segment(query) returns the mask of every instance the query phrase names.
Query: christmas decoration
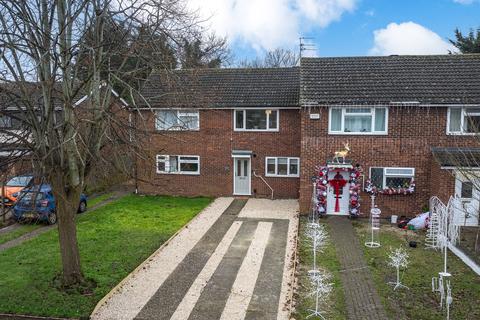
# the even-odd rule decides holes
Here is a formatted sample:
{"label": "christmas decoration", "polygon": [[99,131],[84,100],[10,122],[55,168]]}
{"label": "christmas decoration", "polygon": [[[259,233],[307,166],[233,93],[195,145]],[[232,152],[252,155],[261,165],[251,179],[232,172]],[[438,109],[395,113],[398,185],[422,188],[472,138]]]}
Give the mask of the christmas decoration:
{"label": "christmas decoration", "polygon": [[412,178],[408,186],[400,186],[395,188],[393,187],[387,187],[383,189],[379,189],[374,185],[373,184],[371,180],[366,180],[365,191],[368,193],[374,194],[395,195],[404,195],[413,194],[415,191],[415,182],[413,178]]}
{"label": "christmas decoration", "polygon": [[310,274],[310,278],[312,285],[314,289],[312,293],[315,297],[315,309],[309,309],[312,313],[306,317],[307,319],[313,316],[318,317],[325,320],[325,319],[320,310],[320,303],[326,301],[332,290],[333,286],[331,279],[331,275],[325,272]]}
{"label": "christmas decoration", "polygon": [[[326,215],[327,211],[327,189],[329,185],[333,187],[335,198],[335,211],[338,212],[340,208],[339,198],[341,189],[348,184],[349,188],[349,194],[350,198],[349,203],[349,213],[351,217],[356,217],[360,215],[360,197],[359,193],[361,188],[359,179],[361,175],[361,167],[358,165],[354,167],[338,167],[320,166],[316,168],[316,174],[313,179],[315,187],[314,186],[315,201],[311,201],[316,209],[316,213],[321,216]],[[332,179],[328,180],[328,176],[330,172],[336,172],[335,177]],[[341,175],[342,172],[348,172],[348,180]]]}
{"label": "christmas decoration", "polygon": [[395,268],[396,270],[396,281],[394,282],[389,282],[389,284],[393,285],[395,290],[398,288],[404,288],[409,289],[409,288],[401,283],[400,278],[400,268],[401,268],[405,269],[408,265],[408,254],[405,249],[400,247],[394,250],[391,250],[389,256],[388,255],[389,260],[388,265]]}
{"label": "christmas decoration", "polygon": [[321,250],[325,245],[328,238],[328,234],[323,225],[313,222],[315,223],[309,223],[306,228],[305,233],[306,237],[311,240],[311,245],[313,252],[313,268],[308,273],[318,273],[316,262],[317,251]]}
{"label": "christmas decoration", "polygon": [[381,246],[379,239],[380,224],[380,220],[381,210],[374,205],[374,197],[372,194],[372,208],[370,211],[370,225],[371,237],[370,241],[365,242],[365,246],[369,247],[370,248],[377,248]]}

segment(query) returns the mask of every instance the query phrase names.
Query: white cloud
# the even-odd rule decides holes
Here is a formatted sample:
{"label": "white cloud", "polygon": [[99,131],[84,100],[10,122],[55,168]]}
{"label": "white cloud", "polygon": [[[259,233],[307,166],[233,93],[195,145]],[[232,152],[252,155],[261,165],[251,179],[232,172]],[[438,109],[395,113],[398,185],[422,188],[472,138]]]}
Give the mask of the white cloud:
{"label": "white cloud", "polygon": [[428,54],[446,54],[450,51],[455,51],[455,47],[446,41],[442,39],[439,35],[423,26],[413,22],[406,22],[398,24],[396,23],[391,23],[385,28],[374,31],[374,47],[370,49],[370,55],[388,55],[397,54],[401,55]]}
{"label": "white cloud", "polygon": [[334,21],[338,21],[345,12],[352,12],[358,0],[190,0],[190,8],[198,10],[201,16],[210,18],[207,23],[218,35],[226,35],[230,42],[242,42],[258,50],[269,50],[283,46],[293,46],[298,42],[298,38],[304,30],[314,27],[324,28]]}

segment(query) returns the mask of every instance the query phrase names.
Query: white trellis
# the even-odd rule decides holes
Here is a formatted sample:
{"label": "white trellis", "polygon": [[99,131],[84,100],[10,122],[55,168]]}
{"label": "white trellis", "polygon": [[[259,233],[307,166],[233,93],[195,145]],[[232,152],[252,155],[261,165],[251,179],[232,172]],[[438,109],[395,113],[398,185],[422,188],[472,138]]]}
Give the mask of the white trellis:
{"label": "white trellis", "polygon": [[451,274],[448,270],[448,248],[450,245],[454,246],[458,240],[459,236],[459,226],[454,221],[455,214],[461,204],[460,198],[451,196],[446,207],[439,199],[435,197],[437,199],[431,199],[430,206],[431,204],[430,211],[438,213],[438,222],[437,243],[436,247],[440,248],[443,254],[443,271],[439,272],[439,277],[432,277],[432,291],[440,293],[440,307],[446,309],[446,316],[448,320],[450,316],[450,306],[453,302],[453,298],[451,294]]}
{"label": "white trellis", "polygon": [[388,257],[389,259],[388,265],[394,267],[396,270],[396,281],[394,282],[390,282],[387,284],[393,285],[395,290],[399,288],[404,288],[409,289],[409,288],[401,283],[400,276],[400,268],[406,269],[408,265],[408,259],[409,255],[405,249],[401,247],[391,251]]}
{"label": "white trellis", "polygon": [[375,196],[371,194],[372,204],[372,208],[370,211],[370,241],[365,242],[365,246],[369,247],[370,248],[377,248],[381,246],[379,238],[380,226],[380,219],[381,211],[374,203]]}
{"label": "white trellis", "polygon": [[310,274],[310,279],[314,289],[311,295],[314,295],[315,299],[315,309],[308,309],[311,313],[306,317],[307,319],[314,316],[326,320],[322,313],[320,309],[320,304],[326,301],[332,290],[333,286],[330,274],[325,272],[318,272],[316,273]]}
{"label": "white trellis", "polygon": [[430,200],[429,204],[430,210],[429,228],[426,235],[425,244],[425,249],[433,249],[435,250],[440,248],[438,236],[440,227],[440,220],[442,215],[446,208],[442,201],[438,197],[434,196]]}

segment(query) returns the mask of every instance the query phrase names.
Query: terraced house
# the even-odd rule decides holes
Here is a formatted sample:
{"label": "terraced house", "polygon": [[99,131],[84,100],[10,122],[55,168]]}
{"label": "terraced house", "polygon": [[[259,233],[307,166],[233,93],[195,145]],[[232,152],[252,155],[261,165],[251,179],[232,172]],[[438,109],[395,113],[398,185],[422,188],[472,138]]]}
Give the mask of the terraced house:
{"label": "terraced house", "polygon": [[[439,56],[403,56],[324,58],[303,58],[299,67],[288,68],[179,70],[172,73],[153,73],[142,90],[147,102],[143,116],[151,132],[147,146],[153,152],[149,159],[137,160],[139,192],[159,194],[299,198],[302,213],[310,211],[312,193],[312,179],[318,165],[325,165],[347,141],[350,147],[347,160],[362,167],[362,187],[368,179],[384,193],[376,199],[384,214],[417,214],[433,194],[445,198],[456,193],[478,210],[478,192],[455,168],[473,167],[480,152],[475,134],[480,120],[480,55],[443,55]],[[326,192],[349,203],[348,183],[338,195],[334,194],[334,188],[328,187]],[[370,199],[361,191],[361,211],[368,212]],[[346,206],[341,206],[334,214],[347,214]]]}

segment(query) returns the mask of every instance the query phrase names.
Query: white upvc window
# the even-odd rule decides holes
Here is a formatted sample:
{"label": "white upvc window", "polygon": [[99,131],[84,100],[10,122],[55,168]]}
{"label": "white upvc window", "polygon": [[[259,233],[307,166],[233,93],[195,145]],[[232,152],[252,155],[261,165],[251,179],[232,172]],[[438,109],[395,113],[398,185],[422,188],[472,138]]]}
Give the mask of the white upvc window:
{"label": "white upvc window", "polygon": [[279,131],[279,110],[271,109],[265,109],[254,108],[250,109],[234,110],[234,131]]}
{"label": "white upvc window", "polygon": [[11,129],[12,127],[12,118],[10,116],[4,115],[0,115],[0,129]]}
{"label": "white upvc window", "polygon": [[168,110],[156,110],[155,123],[156,130],[166,131],[170,130],[175,131],[199,131],[199,111],[197,110],[176,109]]}
{"label": "white upvc window", "polygon": [[370,180],[374,186],[381,189],[390,188],[404,188],[409,186],[414,178],[415,174],[415,168],[395,167],[370,167]]}
{"label": "white upvc window", "polygon": [[480,107],[449,107],[447,117],[447,134],[456,135],[474,135],[480,133]]}
{"label": "white upvc window", "polygon": [[299,177],[300,171],[300,158],[296,157],[266,157],[265,164],[265,176],[270,177]]}
{"label": "white upvc window", "polygon": [[156,163],[157,173],[162,174],[185,174],[196,175],[200,174],[200,157],[191,155],[157,155],[156,159]]}
{"label": "white upvc window", "polygon": [[343,134],[360,135],[365,134],[384,135],[388,133],[388,108],[384,107],[331,107],[329,110],[329,134]]}

